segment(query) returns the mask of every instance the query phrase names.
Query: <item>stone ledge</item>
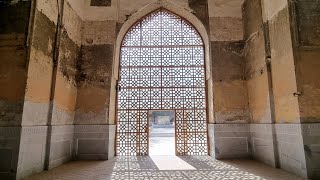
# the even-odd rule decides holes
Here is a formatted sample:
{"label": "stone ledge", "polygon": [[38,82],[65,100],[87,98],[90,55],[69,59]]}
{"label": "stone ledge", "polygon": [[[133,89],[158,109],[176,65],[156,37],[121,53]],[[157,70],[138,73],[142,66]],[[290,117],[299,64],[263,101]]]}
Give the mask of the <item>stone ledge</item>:
{"label": "stone ledge", "polygon": [[251,143],[252,149],[252,154],[253,158],[273,167],[277,167],[277,154],[275,144],[274,124],[250,124]]}
{"label": "stone ledge", "polygon": [[63,164],[71,160],[72,158],[73,146],[74,126],[72,125],[61,125],[57,126],[49,126],[49,132],[48,136],[51,136],[46,138],[50,139],[49,140],[47,147],[47,152],[46,156],[47,161],[46,165],[46,169],[51,169],[58,166]]}
{"label": "stone ledge", "polygon": [[109,131],[110,125],[75,125],[74,144],[74,151],[73,149],[74,157],[75,159],[86,160],[106,160],[108,159],[109,141]]}
{"label": "stone ledge", "polygon": [[307,167],[308,177],[314,179],[320,179],[320,128],[320,123],[303,123],[305,124],[301,124],[302,130],[302,135],[303,141],[304,151],[306,162]]}
{"label": "stone ledge", "polygon": [[20,140],[21,127],[0,127],[0,165],[1,163],[0,172],[0,179],[15,179],[17,170],[18,158],[19,154]]}
{"label": "stone ledge", "polygon": [[47,133],[48,127],[46,126],[30,126],[28,127],[22,127],[21,130],[21,135],[19,153],[19,158],[17,172],[17,179],[20,179],[32,174],[43,171],[44,169],[45,156],[46,152]]}
{"label": "stone ledge", "polygon": [[215,156],[216,159],[221,159],[242,158],[249,158],[251,155],[251,148],[249,143],[250,139],[250,131],[249,124],[209,124],[208,128],[209,132],[210,142],[210,154]]}
{"label": "stone ledge", "polygon": [[278,150],[279,154],[279,162],[280,168],[295,174],[306,178],[307,176],[307,172],[306,161],[303,146],[303,141],[302,137],[301,124],[275,124],[275,131],[277,139]]}

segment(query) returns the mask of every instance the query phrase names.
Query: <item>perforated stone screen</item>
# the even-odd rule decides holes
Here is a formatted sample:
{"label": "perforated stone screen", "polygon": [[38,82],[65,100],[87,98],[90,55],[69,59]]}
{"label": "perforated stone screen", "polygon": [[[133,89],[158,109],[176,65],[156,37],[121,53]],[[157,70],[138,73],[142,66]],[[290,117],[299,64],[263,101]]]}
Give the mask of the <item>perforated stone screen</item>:
{"label": "perforated stone screen", "polygon": [[202,39],[196,30],[187,21],[180,17],[163,9],[159,9],[140,20],[128,31],[122,43],[121,49],[119,79],[118,85],[117,124],[117,155],[148,155],[148,137],[149,133],[148,116],[150,110],[175,110],[175,131],[176,155],[207,155],[207,127],[205,78],[204,47]]}

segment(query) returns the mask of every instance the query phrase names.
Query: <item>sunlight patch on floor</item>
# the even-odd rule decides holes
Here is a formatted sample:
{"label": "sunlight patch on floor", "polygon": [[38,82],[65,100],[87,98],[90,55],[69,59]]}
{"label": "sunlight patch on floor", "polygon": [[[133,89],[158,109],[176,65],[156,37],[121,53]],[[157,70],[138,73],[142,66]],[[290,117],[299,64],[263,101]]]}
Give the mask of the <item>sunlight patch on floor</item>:
{"label": "sunlight patch on floor", "polygon": [[155,163],[159,170],[196,170],[196,168],[192,166],[178,157],[176,156],[150,156],[154,163]]}

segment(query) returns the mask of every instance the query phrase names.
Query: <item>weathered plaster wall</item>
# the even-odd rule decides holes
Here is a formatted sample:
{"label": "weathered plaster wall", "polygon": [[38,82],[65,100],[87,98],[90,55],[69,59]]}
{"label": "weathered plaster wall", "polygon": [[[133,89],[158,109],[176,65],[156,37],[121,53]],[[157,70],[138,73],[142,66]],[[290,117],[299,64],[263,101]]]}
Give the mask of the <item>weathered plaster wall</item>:
{"label": "weathered plaster wall", "polygon": [[0,165],[0,179],[15,179],[18,170],[19,152],[21,130],[20,126],[22,119],[23,105],[27,75],[28,57],[27,37],[31,5],[31,1],[2,1],[0,3]]}
{"label": "weathered plaster wall", "polygon": [[214,97],[215,121],[217,123],[246,123],[250,121],[248,106],[247,88],[245,78],[245,61],[243,57],[244,41],[242,11],[241,9],[243,0],[230,0],[226,1],[218,0],[208,0],[209,29],[211,44],[212,70],[213,86]]}
{"label": "weathered plaster wall", "polygon": [[[243,7],[245,28],[246,48],[245,53],[249,103],[252,124],[250,126],[252,153],[253,157],[272,166],[279,166],[286,170],[304,177],[308,177],[317,179],[319,176],[318,164],[319,158],[317,148],[320,143],[317,139],[319,133],[312,127],[317,127],[318,111],[318,100],[317,89],[318,85],[317,76],[318,63],[314,60],[318,57],[318,44],[317,34],[309,30],[317,28],[317,19],[319,16],[319,3],[315,1],[299,1],[295,2],[283,0],[279,1],[273,1],[261,0],[252,1],[246,0]],[[267,56],[271,62],[271,66],[266,62]],[[293,95],[301,91],[301,95]]]}
{"label": "weathered plaster wall", "polygon": [[50,110],[52,114],[49,114],[48,123],[48,130],[46,154],[45,168],[50,169],[60,165],[72,159],[74,126],[73,126],[75,115],[77,92],[77,70],[80,57],[81,41],[81,31],[82,21],[77,13],[70,0],[65,0],[62,5],[59,6],[61,20],[60,25],[60,33],[58,29],[57,40],[57,50],[58,48],[57,60],[54,60],[55,64],[53,79],[54,83],[52,86],[52,90],[51,101],[52,105]]}
{"label": "weathered plaster wall", "polygon": [[213,81],[215,120],[216,123],[249,123],[249,116],[247,95],[247,91],[246,82],[244,78],[244,74],[245,62],[242,55],[243,49],[243,42],[211,42],[211,50],[213,65],[213,75],[212,73]]}
{"label": "weathered plaster wall", "polygon": [[273,114],[273,108],[272,110],[273,103],[271,71],[270,65],[266,61],[268,56],[270,59],[270,50],[268,32],[268,23],[263,21],[261,0],[246,0],[243,5],[244,26],[246,43],[244,56],[246,61],[246,75],[248,91],[248,98],[251,118],[250,131],[251,139],[250,137],[250,142],[252,150],[252,157],[274,167],[277,167],[277,158],[274,128],[273,121],[274,123]]}
{"label": "weathered plaster wall", "polygon": [[76,82],[77,74],[77,69],[80,57],[81,39],[81,30],[82,22],[80,18],[68,1],[64,1],[62,27],[60,38],[59,49],[59,56],[57,64],[57,71],[55,79],[54,96],[53,106],[52,119],[50,123],[53,125],[58,125],[73,124],[74,120],[76,104],[77,92],[77,86]]}
{"label": "weathered plaster wall", "polygon": [[[73,142],[73,127],[70,128],[61,126],[54,127],[50,125],[60,125],[73,124],[75,106],[76,102],[76,81],[77,63],[80,52],[81,39],[80,30],[80,20],[67,1],[63,1],[65,5],[58,8],[57,1],[53,0],[47,1],[38,1],[29,6],[28,10],[31,14],[32,20],[30,26],[32,28],[25,27],[20,38],[15,41],[22,41],[24,34],[28,34],[30,38],[29,54],[20,52],[13,60],[17,59],[19,64],[19,69],[15,70],[17,73],[12,77],[16,78],[18,73],[20,80],[15,82],[20,82],[25,78],[24,87],[19,84],[15,85],[24,93],[20,95],[12,89],[11,93],[17,97],[22,96],[24,99],[22,120],[19,121],[21,136],[19,149],[14,151],[19,158],[18,164],[14,164],[18,169],[10,171],[19,179],[36,172],[43,171],[45,162],[47,166],[52,167],[71,159],[72,155],[71,150]],[[58,12],[64,8],[61,29],[61,34],[57,33]],[[29,70],[24,77],[20,77],[22,67]],[[19,59],[24,56],[30,61],[25,61],[25,66],[23,66]],[[57,59],[54,58],[55,46],[60,53]],[[24,49],[23,43],[19,47],[20,51]],[[22,21],[22,17],[17,16],[18,21]],[[57,132],[61,138],[57,140]],[[31,4],[28,0],[23,2]],[[56,44],[58,38],[60,43]],[[70,143],[70,134],[72,135]],[[23,11],[19,14],[23,15]],[[6,95],[4,92],[0,94]],[[15,43],[11,42],[12,46]],[[1,80],[6,80],[2,77]]]}
{"label": "weathered plaster wall", "polygon": [[[119,23],[123,23],[128,18],[137,11],[145,6],[150,3],[154,2],[154,0],[145,0],[133,1],[119,0],[118,7],[118,21]],[[172,0],[171,2],[175,3],[176,4],[189,10],[191,10],[189,6],[189,1],[187,0]],[[191,0],[190,2],[192,2]]]}
{"label": "weathered plaster wall", "polygon": [[246,158],[251,156],[250,135],[250,126],[246,123],[250,123],[250,118],[248,102],[248,93],[245,70],[246,66],[245,55],[244,22],[242,10],[243,0],[208,0],[209,31],[211,44],[212,73],[213,91],[213,97],[214,121],[210,119],[210,123],[217,123],[208,125],[210,137],[210,154],[218,159],[233,158]]}
{"label": "weathered plaster wall", "polygon": [[[112,68],[114,45],[116,33],[116,20],[97,20],[93,21],[84,21],[82,27],[82,38],[81,55],[78,68],[79,71],[77,79],[78,87],[78,91],[75,124],[108,124],[108,113],[110,97],[110,80],[112,73]],[[107,7],[99,7],[103,9]]]}
{"label": "weathered plaster wall", "polygon": [[299,97],[299,105],[300,109],[301,121],[307,123],[320,123],[320,83],[319,79],[320,75],[319,71],[320,67],[320,61],[319,63],[320,55],[320,46],[313,49],[307,49],[300,48],[299,52],[297,65],[299,69],[298,75],[300,80],[298,85],[299,89],[303,94],[303,95]]}
{"label": "weathered plaster wall", "polygon": [[[79,16],[81,22],[80,35],[80,55],[77,61],[77,70],[76,77],[77,93],[75,110],[73,146],[73,159],[108,159],[109,153],[109,146],[114,147],[114,140],[109,140],[109,117],[108,119],[110,97],[111,81],[113,56],[116,34],[118,11],[118,1],[110,0],[102,0],[98,1],[94,0],[68,0]],[[110,157],[115,156],[112,152]]]}
{"label": "weathered plaster wall", "polygon": [[[73,126],[75,113],[77,93],[77,74],[80,60],[81,40],[81,33],[82,21],[77,13],[79,6],[71,7],[76,3],[71,0],[60,1],[50,0],[48,1],[36,1],[33,17],[34,19],[30,35],[31,39],[30,54],[30,60],[28,68],[28,74],[26,91],[22,122],[22,133],[25,129],[36,132],[40,129],[38,127],[42,125],[41,133],[26,133],[24,138],[31,138],[35,140],[30,143],[30,145],[40,144],[46,146],[44,150],[30,155],[35,161],[30,162],[25,151],[29,151],[29,146],[20,145],[20,161],[28,163],[28,167],[20,165],[18,167],[19,170],[17,176],[22,177],[34,172],[41,171],[45,168],[52,168],[72,159],[73,135]],[[61,21],[57,29],[58,17],[61,17]]]}
{"label": "weathered plaster wall", "polygon": [[[209,33],[209,15],[208,4],[208,0],[188,0],[188,4],[194,15],[200,20],[207,30]],[[173,2],[175,2],[174,0]]]}
{"label": "weathered plaster wall", "polygon": [[319,71],[320,65],[319,61],[320,55],[320,50],[318,46],[317,48],[313,49],[314,48],[308,49],[309,48],[303,49],[304,48],[299,49],[299,54],[297,59],[297,63],[299,70],[297,74],[300,81],[298,83],[299,90],[303,93],[299,98],[299,106],[300,110],[303,133],[303,141],[305,153],[306,162],[307,162],[308,175],[314,179],[320,179],[320,153],[319,149],[320,145],[320,128],[319,130],[320,115],[319,111],[320,105],[319,101],[320,97],[320,87],[319,78],[320,76]]}
{"label": "weathered plaster wall", "polygon": [[52,78],[53,74],[53,53],[55,38],[57,18],[57,13],[58,13],[56,1],[40,1],[36,4],[33,27],[32,31],[30,51],[30,59],[28,69],[28,74],[26,92],[24,106],[24,110],[23,114],[22,125],[26,125],[30,126],[35,125],[47,125],[48,119],[50,102]]}
{"label": "weathered plaster wall", "polygon": [[300,109],[301,121],[307,123],[320,122],[320,83],[319,78],[320,74],[319,67],[320,69],[320,64],[319,60],[320,56],[320,19],[319,21],[320,13],[320,2],[314,0],[302,1],[300,0],[295,3],[296,13],[296,17],[297,39],[296,47],[298,51],[297,56],[297,62],[298,70],[297,74],[298,78],[298,86],[299,90],[304,94],[299,97],[299,105]]}
{"label": "weathered plaster wall", "polygon": [[[117,32],[118,32],[126,18],[123,11],[118,10],[120,6],[124,8],[131,8],[127,11],[134,12],[135,5],[140,3],[140,1],[136,2],[130,1],[112,1],[106,5],[96,6],[91,6],[91,0],[83,0],[82,9],[79,13],[83,22],[82,29],[82,41],[81,56],[79,66],[78,79],[77,77],[78,85],[77,110],[76,117],[76,124],[114,124],[114,119],[108,119],[110,97],[112,65],[114,54],[114,46]],[[116,87],[114,83],[112,87]]]}
{"label": "weathered plaster wall", "polygon": [[210,29],[210,37],[211,41],[239,41],[243,40],[243,27],[242,12],[241,7],[243,3],[244,0],[208,0],[209,17]]}
{"label": "weathered plaster wall", "polygon": [[27,76],[26,89],[21,128],[21,134],[19,150],[19,160],[16,174],[18,180],[33,173],[40,172],[44,169],[44,165],[46,152],[47,136],[48,127],[47,126],[50,109],[50,100],[53,72],[53,58],[55,37],[57,18],[57,6],[56,1],[50,0],[52,1],[38,1],[31,10],[32,16],[32,21],[29,32],[30,39],[28,72]]}
{"label": "weathered plaster wall", "polygon": [[[295,72],[294,57],[293,53],[292,44],[290,25],[288,4],[286,0],[282,0],[274,4],[271,4],[275,1],[263,1],[264,8],[266,21],[269,21],[269,28],[270,39],[271,53],[272,61],[271,59],[272,77],[275,108],[275,121],[278,123],[300,123],[300,118],[298,106],[298,99],[292,94],[297,92],[297,88]],[[279,9],[277,13],[274,9]],[[283,7],[281,10],[279,7]]]}
{"label": "weathered plaster wall", "polygon": [[[269,38],[270,51],[266,51],[271,61],[271,71],[270,78],[272,82],[272,91],[268,91],[273,94],[273,102],[270,98],[271,106],[274,102],[274,122],[276,123],[272,129],[275,152],[275,156],[279,162],[280,169],[281,168],[304,177],[307,177],[307,169],[303,146],[302,134],[300,122],[300,115],[298,102],[298,98],[293,94],[297,92],[296,65],[295,60],[292,35],[294,32],[292,31],[291,24],[290,7],[287,0],[274,1],[264,0],[262,2],[263,21],[268,27],[267,31]],[[272,108],[270,113],[273,113]]]}
{"label": "weathered plaster wall", "polygon": [[133,1],[120,0],[119,3],[118,7],[119,15],[118,19],[119,23],[124,23],[126,20],[128,18],[137,11],[148,4],[154,1],[152,0],[142,0],[133,2]]}
{"label": "weathered plaster wall", "polygon": [[318,32],[320,28],[319,25],[319,13],[320,2],[316,0],[298,0],[292,5],[294,5],[296,17],[297,29],[299,45],[304,46],[312,46],[316,47],[320,46],[320,35]]}
{"label": "weathered plaster wall", "polygon": [[82,14],[82,19],[85,21],[100,21],[113,20],[117,19],[118,15],[118,8],[119,0],[102,0],[106,3],[102,3],[98,6],[94,5],[94,3],[92,3],[96,0],[82,0],[83,2],[83,10],[81,14]]}
{"label": "weathered plaster wall", "polygon": [[9,1],[0,1],[0,77],[0,126],[16,126],[20,125],[22,119],[23,101],[24,99],[28,59],[27,54],[27,49],[26,45],[29,20],[30,13],[31,1],[19,1],[15,2]]}
{"label": "weathered plaster wall", "polygon": [[[48,1],[40,1],[36,4],[36,8],[34,18],[34,25],[30,50],[30,59],[27,84],[25,105],[22,125],[45,125],[50,124],[55,125],[68,124],[72,124],[75,110],[77,88],[76,87],[76,78],[77,62],[80,55],[81,36],[80,32],[81,22],[79,17],[71,7],[67,0],[63,2],[65,4],[58,9],[57,1],[52,0]],[[63,12],[60,13],[62,18],[61,33],[57,35],[58,10],[63,8]],[[59,53],[58,59],[54,59],[54,50],[56,42],[56,36],[58,36],[59,41],[57,49]],[[51,109],[50,104],[53,100],[53,109]],[[53,114],[51,118],[51,110]]]}
{"label": "weathered plaster wall", "polygon": [[301,117],[303,141],[308,177],[315,179],[320,179],[320,152],[319,154],[320,140],[319,126],[320,120],[320,83],[319,79],[320,75],[320,64],[319,60],[320,56],[320,2],[316,0],[298,0],[291,4],[295,8],[293,12],[295,18],[292,23],[295,30],[296,30],[294,46],[296,53],[296,71],[298,91],[303,93],[298,97],[300,114]]}
{"label": "weathered plaster wall", "polygon": [[267,56],[265,42],[267,41],[264,36],[264,29],[262,15],[262,9],[260,0],[252,0],[250,1],[245,1],[243,6],[244,16],[244,24],[246,44],[245,47],[246,73],[248,92],[249,103],[251,118],[251,123],[271,123],[270,95],[269,88],[269,81],[268,72],[266,61],[266,56]]}

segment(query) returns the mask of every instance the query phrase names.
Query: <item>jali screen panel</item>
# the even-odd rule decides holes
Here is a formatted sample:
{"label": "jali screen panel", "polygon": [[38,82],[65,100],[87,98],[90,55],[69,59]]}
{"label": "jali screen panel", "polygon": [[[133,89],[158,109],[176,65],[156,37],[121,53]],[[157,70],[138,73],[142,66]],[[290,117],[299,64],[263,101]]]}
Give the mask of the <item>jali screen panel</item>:
{"label": "jali screen panel", "polygon": [[136,23],[127,33],[122,43],[120,59],[120,76],[118,84],[117,131],[117,155],[148,155],[148,110],[175,110],[175,125],[176,155],[207,155],[207,131],[206,108],[205,83],[204,46],[200,36],[190,23],[178,16],[163,9],[159,9]]}

